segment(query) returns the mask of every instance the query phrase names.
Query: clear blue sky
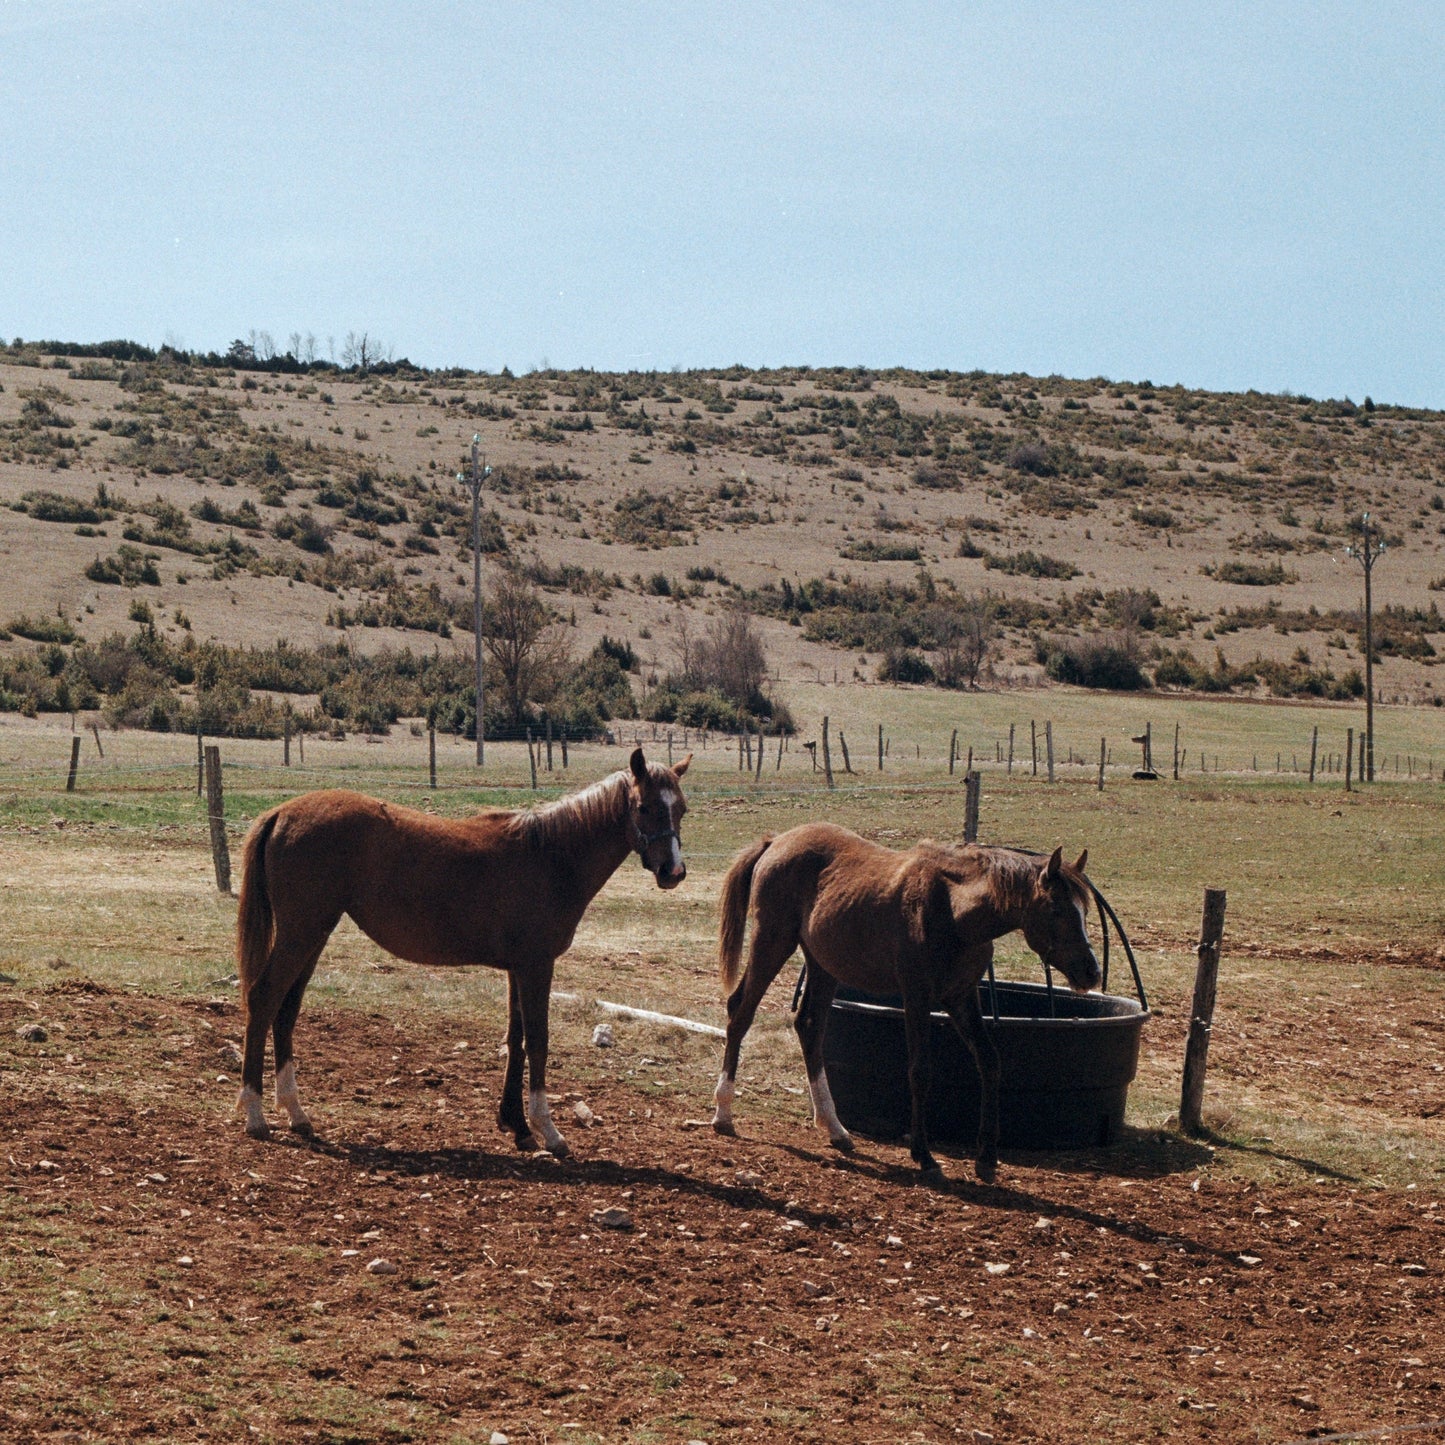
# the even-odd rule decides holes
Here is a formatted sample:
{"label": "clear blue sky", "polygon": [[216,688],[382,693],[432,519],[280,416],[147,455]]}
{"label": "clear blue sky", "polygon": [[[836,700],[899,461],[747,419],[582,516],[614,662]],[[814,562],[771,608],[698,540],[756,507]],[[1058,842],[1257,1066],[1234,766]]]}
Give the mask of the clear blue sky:
{"label": "clear blue sky", "polygon": [[1428,3],[796,3],[273,3],[269,0],[0,0],[0,334],[221,348],[253,329],[337,338],[363,329],[423,365],[627,368],[790,363],[1012,370],[1445,405],[1445,4]]}

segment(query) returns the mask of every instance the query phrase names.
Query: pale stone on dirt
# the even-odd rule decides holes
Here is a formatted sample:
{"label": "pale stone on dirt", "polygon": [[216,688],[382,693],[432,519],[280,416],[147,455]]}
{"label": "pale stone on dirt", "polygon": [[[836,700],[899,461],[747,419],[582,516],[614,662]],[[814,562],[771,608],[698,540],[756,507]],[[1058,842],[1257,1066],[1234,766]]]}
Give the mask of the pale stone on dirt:
{"label": "pale stone on dirt", "polygon": [[600,1023],[593,1029],[592,1041],[595,1046],[601,1048],[612,1048],[615,1043],[614,1031],[610,1023]]}
{"label": "pale stone on dirt", "polygon": [[633,1229],[633,1218],[629,1211],[616,1205],[592,1212],[592,1221],[603,1228],[626,1231]]}
{"label": "pale stone on dirt", "polygon": [[366,1272],[376,1275],[395,1275],[398,1271],[397,1265],[382,1256],[371,1260],[366,1266]]}
{"label": "pale stone on dirt", "polygon": [[33,1022],[20,1026],[16,1031],[17,1036],[25,1042],[42,1043],[48,1040],[48,1031],[41,1025]]}

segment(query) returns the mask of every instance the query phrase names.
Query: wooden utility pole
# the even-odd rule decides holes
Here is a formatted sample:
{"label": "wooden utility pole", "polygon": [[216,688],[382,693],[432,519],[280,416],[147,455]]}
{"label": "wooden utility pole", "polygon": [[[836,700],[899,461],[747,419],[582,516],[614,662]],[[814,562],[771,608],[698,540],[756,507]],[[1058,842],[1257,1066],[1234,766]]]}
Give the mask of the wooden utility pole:
{"label": "wooden utility pole", "polygon": [[1361,744],[1359,776],[1361,782],[1375,781],[1373,712],[1375,693],[1373,680],[1372,579],[1373,566],[1386,549],[1386,543],[1376,534],[1372,539],[1370,514],[1367,510],[1361,516],[1361,541],[1346,547],[1346,553],[1360,563],[1364,576],[1364,641],[1365,663],[1366,725]]}
{"label": "wooden utility pole", "polygon": [[1221,889],[1206,889],[1200,941],[1197,948],[1197,968],[1184,1068],[1179,1118],[1182,1131],[1196,1135],[1203,1133],[1202,1104],[1208,1052],[1216,998],[1218,970],[1226,907],[1226,892]]}
{"label": "wooden utility pole", "polygon": [[473,600],[475,685],[476,691],[476,766],[484,765],[484,692],[481,570],[480,494],[483,483],[492,475],[492,469],[479,458],[479,434],[474,434],[471,446],[471,470],[469,480],[458,474],[458,481],[467,480],[472,496]]}

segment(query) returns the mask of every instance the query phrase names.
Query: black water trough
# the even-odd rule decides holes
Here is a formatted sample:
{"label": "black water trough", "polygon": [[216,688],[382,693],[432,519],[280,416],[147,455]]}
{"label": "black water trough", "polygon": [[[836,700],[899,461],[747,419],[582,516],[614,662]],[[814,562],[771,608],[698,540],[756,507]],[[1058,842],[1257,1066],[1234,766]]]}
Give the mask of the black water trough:
{"label": "black water trough", "polygon": [[[987,980],[980,985],[980,1002],[1001,1061],[1000,1142],[1003,1147],[1050,1149],[1107,1145],[1119,1137],[1129,1086],[1136,1074],[1141,1032],[1149,1012],[1132,951],[1115,915],[1095,890],[1101,918],[1112,922],[1128,955],[1138,999],[1103,993],[1077,994],[1055,985]],[[832,1006],[825,1038],[825,1065],[839,1117],[848,1128],[880,1139],[905,1135],[912,1123],[902,1002],[841,989]],[[945,1013],[931,1017],[932,1074],[928,1118],[931,1139],[972,1149],[978,1136],[979,1084],[973,1058]],[[1104,929],[1104,988],[1108,986],[1108,925]]]}

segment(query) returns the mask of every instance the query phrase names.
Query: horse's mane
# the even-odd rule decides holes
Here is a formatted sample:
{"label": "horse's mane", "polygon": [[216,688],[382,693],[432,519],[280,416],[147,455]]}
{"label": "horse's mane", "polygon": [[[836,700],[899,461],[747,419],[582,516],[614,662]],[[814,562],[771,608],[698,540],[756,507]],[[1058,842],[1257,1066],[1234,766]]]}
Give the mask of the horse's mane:
{"label": "horse's mane", "polygon": [[531,846],[564,853],[594,839],[601,832],[621,822],[628,810],[630,795],[629,774],[623,769],[576,793],[530,810],[520,811],[513,815],[517,831]]}
{"label": "horse's mane", "polygon": [[[960,882],[971,882],[981,878],[987,886],[991,901],[1000,911],[1015,912],[1025,907],[1033,897],[1033,890],[1044,858],[1004,846],[971,844],[955,845],[924,844],[937,854],[940,865]],[[1065,862],[1059,871],[1086,912],[1091,894],[1087,882],[1072,865]]]}

